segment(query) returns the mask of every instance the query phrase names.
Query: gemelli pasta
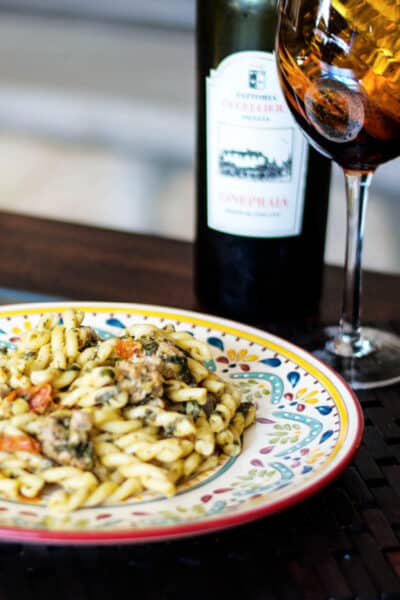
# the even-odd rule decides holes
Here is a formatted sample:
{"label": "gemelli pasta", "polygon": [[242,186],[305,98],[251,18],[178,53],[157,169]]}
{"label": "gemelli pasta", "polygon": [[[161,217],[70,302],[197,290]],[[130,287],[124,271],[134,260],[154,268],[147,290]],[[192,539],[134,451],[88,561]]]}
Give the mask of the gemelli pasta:
{"label": "gemelli pasta", "polygon": [[14,500],[41,500],[54,510],[72,511],[79,508],[118,503],[148,491],[169,497],[175,494],[179,485],[191,477],[217,465],[220,454],[234,456],[240,453],[243,431],[255,421],[255,406],[242,398],[239,389],[210,372],[203,364],[212,357],[208,345],[186,332],[176,331],[170,324],[161,329],[149,324],[137,324],[125,329],[120,337],[102,340],[94,329],[83,324],[83,313],[67,309],[61,316],[54,314],[44,315],[35,328],[24,333],[15,350],[4,349],[0,355],[0,497]]}

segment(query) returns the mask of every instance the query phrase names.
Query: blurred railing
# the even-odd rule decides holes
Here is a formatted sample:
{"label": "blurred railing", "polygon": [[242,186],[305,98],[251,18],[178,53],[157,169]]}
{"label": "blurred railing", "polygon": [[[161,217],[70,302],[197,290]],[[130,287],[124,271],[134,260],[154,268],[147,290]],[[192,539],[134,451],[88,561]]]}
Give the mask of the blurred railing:
{"label": "blurred railing", "polygon": [[195,4],[194,0],[148,0],[144,2],[139,0],[18,0],[0,0],[0,9],[12,11],[22,11],[26,13],[55,15],[103,20],[123,23],[136,22],[169,25],[174,27],[193,28],[194,24]]}

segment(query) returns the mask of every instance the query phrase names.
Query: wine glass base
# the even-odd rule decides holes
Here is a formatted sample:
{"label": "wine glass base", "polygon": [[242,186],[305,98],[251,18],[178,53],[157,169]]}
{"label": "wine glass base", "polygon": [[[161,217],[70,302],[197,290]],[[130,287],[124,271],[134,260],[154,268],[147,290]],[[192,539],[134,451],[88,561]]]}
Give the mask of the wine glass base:
{"label": "wine glass base", "polygon": [[350,358],[336,355],[332,351],[333,346],[331,342],[338,332],[338,327],[329,327],[324,330],[324,339],[321,349],[311,349],[312,353],[339,373],[349,384],[355,390],[369,389],[387,386],[400,382],[400,336],[371,328],[362,328],[362,334],[372,345],[372,351],[367,356]]}

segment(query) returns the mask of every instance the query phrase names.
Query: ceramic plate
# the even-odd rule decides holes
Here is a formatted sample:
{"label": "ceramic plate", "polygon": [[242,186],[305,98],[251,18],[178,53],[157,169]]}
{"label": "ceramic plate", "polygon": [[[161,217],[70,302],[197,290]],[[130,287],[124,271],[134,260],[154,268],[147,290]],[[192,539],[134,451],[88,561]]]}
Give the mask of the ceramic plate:
{"label": "ceramic plate", "polygon": [[257,423],[245,431],[243,452],[238,458],[224,458],[214,470],[202,474],[181,487],[175,497],[167,499],[148,493],[123,504],[81,509],[66,516],[49,515],[42,505],[0,500],[0,539],[44,543],[82,544],[129,543],[176,538],[223,529],[277,512],[304,499],[331,481],[348,463],[361,441],[363,420],[357,399],[347,385],[331,370],[308,353],[285,341],[262,331],[214,317],[186,311],[155,306],[99,303],[46,303],[2,307],[0,311],[0,346],[14,344],[22,332],[32,327],[43,312],[59,312],[69,305],[85,312],[85,323],[94,327],[102,337],[118,336],[123,328],[135,322],[146,322],[161,326],[171,322],[179,330],[187,331],[208,342],[212,348],[213,360],[207,365],[222,377],[239,385],[245,397],[252,398],[257,407]]}

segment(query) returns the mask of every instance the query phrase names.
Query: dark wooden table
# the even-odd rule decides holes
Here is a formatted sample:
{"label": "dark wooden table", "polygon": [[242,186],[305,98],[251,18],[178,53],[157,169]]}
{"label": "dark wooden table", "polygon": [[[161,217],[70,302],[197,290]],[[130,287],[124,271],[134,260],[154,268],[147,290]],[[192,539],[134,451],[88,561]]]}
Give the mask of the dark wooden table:
{"label": "dark wooden table", "polygon": [[[49,547],[35,547],[7,544],[0,544],[0,599],[110,599],[124,596],[155,600],[168,599],[243,598],[247,600],[322,599],[400,599],[400,385],[359,394],[366,421],[364,442],[354,461],[335,482],[309,500],[280,514],[228,531],[193,539],[150,545],[84,549]],[[192,248],[190,244],[152,237],[121,233],[0,213],[0,283],[10,291],[3,292],[3,300],[23,299],[24,295],[13,290],[81,300],[134,301],[197,309],[192,287]],[[400,277],[367,273],[364,280],[364,320],[400,333]],[[326,268],[321,318],[325,322],[336,322],[339,312],[341,289],[341,269]],[[296,340],[296,327],[291,326],[290,337]]]}

